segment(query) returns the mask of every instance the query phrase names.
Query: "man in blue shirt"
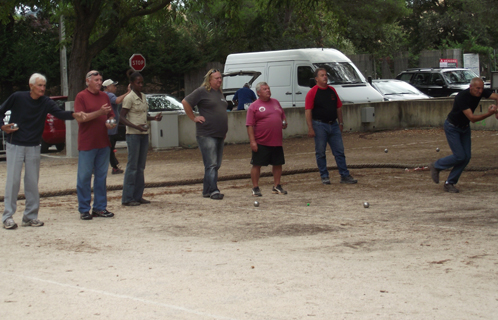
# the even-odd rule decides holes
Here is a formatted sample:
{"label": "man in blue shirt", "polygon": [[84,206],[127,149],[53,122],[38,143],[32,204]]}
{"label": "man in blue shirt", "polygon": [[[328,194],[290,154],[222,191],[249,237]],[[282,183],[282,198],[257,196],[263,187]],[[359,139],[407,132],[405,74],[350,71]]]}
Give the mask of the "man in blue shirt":
{"label": "man in blue shirt", "polygon": [[[254,102],[257,98],[254,92],[250,88],[249,84],[245,83],[243,87],[241,89],[237,90],[232,100],[237,104],[237,110],[246,110],[252,102]],[[247,105],[247,108],[244,106]]]}
{"label": "man in blue shirt", "polygon": [[[107,79],[102,84],[104,91],[109,97],[111,103],[112,109],[115,115],[116,123],[119,124],[119,118],[120,110],[118,110],[118,105],[121,104],[125,97],[129,94],[131,90],[130,85],[128,85],[128,91],[124,94],[118,97],[115,95],[117,88],[116,86],[119,82],[115,82],[111,79]],[[120,174],[124,172],[123,170],[118,167],[119,163],[114,153],[116,142],[118,138],[118,124],[113,129],[109,129],[108,133],[111,145],[110,160],[110,164],[112,168],[112,174]]]}

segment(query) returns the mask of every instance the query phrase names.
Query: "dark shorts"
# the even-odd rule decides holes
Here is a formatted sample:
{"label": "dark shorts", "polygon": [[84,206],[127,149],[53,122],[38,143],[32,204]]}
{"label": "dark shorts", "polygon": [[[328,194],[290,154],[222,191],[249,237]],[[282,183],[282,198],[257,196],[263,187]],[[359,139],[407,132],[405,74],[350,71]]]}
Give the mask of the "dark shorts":
{"label": "dark shorts", "polygon": [[258,151],[256,152],[253,151],[252,154],[251,164],[256,166],[281,165],[285,164],[284,154],[282,146],[266,146],[258,144]]}

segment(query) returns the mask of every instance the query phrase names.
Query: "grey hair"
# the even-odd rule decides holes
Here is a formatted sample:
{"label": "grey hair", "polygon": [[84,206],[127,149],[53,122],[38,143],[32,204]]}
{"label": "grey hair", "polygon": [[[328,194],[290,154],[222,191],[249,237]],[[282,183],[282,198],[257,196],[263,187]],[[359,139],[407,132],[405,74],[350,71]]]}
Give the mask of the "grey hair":
{"label": "grey hair", "polygon": [[45,82],[47,81],[45,76],[39,73],[35,73],[33,74],[32,74],[29,80],[29,84],[33,84],[33,85],[35,84],[37,79],[40,79]]}
{"label": "grey hair", "polygon": [[256,92],[259,92],[261,88],[261,86],[266,86],[270,87],[269,86],[266,82],[259,82],[256,86]]}

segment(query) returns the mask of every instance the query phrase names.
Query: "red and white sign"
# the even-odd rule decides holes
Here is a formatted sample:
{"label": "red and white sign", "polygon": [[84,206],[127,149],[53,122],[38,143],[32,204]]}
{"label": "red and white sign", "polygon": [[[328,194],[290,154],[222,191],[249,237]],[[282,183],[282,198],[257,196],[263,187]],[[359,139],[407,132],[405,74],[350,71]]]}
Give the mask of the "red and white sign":
{"label": "red and white sign", "polygon": [[130,57],[129,62],[129,64],[132,69],[139,72],[143,70],[144,69],[146,65],[146,61],[144,56],[140,54],[134,54]]}
{"label": "red and white sign", "polygon": [[458,66],[458,60],[456,59],[440,59],[439,65],[440,63],[440,68],[444,68],[446,67],[453,68],[457,68]]}

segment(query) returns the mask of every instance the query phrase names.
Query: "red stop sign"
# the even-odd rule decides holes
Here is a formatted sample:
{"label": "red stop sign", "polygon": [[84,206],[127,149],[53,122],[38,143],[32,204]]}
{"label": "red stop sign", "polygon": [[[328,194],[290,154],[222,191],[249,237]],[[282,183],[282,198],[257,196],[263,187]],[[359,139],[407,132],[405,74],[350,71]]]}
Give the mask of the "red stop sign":
{"label": "red stop sign", "polygon": [[143,55],[139,54],[134,54],[130,57],[129,62],[130,67],[136,71],[140,72],[141,71],[145,68],[146,64],[146,61]]}

